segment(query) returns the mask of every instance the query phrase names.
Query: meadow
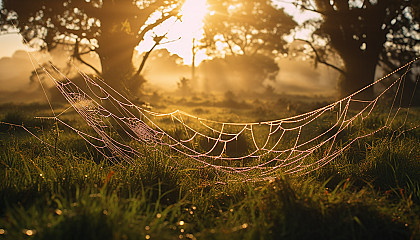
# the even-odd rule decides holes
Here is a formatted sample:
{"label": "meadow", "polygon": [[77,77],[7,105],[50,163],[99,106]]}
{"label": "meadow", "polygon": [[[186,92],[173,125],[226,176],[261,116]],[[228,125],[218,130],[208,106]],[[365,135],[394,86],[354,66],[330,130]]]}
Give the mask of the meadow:
{"label": "meadow", "polygon": [[[49,146],[37,139],[22,128],[0,124],[0,239],[420,239],[420,129],[388,129],[372,136],[360,139],[326,166],[301,176],[276,173],[275,177],[265,181],[228,181],[228,177],[210,168],[174,168],[164,153],[144,150],[146,157],[137,159],[132,163],[113,164],[105,159],[76,133],[52,120],[37,119],[33,116],[47,116],[50,111],[48,106],[43,104],[1,104],[0,121],[24,126]],[[265,102],[245,103],[226,101],[210,106],[196,99],[184,100],[177,101],[191,103],[184,109],[197,115],[235,121],[239,119],[258,121],[265,119],[274,119],[315,109],[322,103],[287,106],[275,102],[284,111],[278,111]],[[374,112],[370,120],[356,130],[343,132],[343,141],[353,134],[359,134],[382,124],[386,116]],[[90,131],[75,112],[62,116],[66,121],[82,130]],[[418,125],[420,121],[420,109],[412,107],[407,117],[408,121]],[[166,101],[160,101],[163,106],[159,110],[167,111]],[[59,104],[55,109],[66,109],[66,104]],[[169,99],[176,107],[177,100]]]}

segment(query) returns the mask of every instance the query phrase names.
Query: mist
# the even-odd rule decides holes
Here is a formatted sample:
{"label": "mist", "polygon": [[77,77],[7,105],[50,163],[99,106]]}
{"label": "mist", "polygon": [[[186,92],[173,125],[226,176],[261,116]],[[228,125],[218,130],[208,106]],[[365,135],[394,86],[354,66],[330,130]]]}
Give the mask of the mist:
{"label": "mist", "polygon": [[22,50],[18,50],[10,57],[4,57],[0,59],[0,103],[9,102],[14,102],[18,103],[22,102],[45,101],[42,97],[42,92],[39,86],[39,83],[31,82],[30,77],[34,68],[26,52]]}
{"label": "mist", "polygon": [[[143,90],[144,94],[149,95],[155,92],[166,94],[197,94],[204,93],[224,94],[229,91],[242,98],[257,93],[264,93],[269,89],[272,93],[283,95],[332,96],[337,93],[337,85],[338,73],[324,66],[313,67],[313,63],[289,57],[276,59],[274,64],[262,58],[253,62],[248,59],[241,60],[221,59],[206,60],[196,68],[195,78],[192,79],[191,66],[184,65],[182,58],[169,52],[165,48],[153,52],[150,56],[142,73],[146,81]],[[46,98],[36,77],[31,82],[30,78],[35,68],[26,51],[18,50],[10,57],[4,57],[0,59],[0,103],[11,102],[45,102]],[[77,75],[77,68],[91,74],[93,70],[79,63],[68,64],[70,59],[70,51],[63,48],[57,48],[47,55],[35,52],[29,53],[41,63],[51,61],[70,78]],[[99,58],[94,55],[84,56],[84,60],[96,67],[100,68]],[[189,91],[183,93],[180,89],[182,78],[187,79]],[[135,66],[139,65],[143,55],[135,54],[133,61]],[[264,76],[259,69],[264,68],[270,73]],[[47,79],[43,79],[47,87],[53,87]]]}
{"label": "mist", "polygon": [[[146,64],[144,75],[147,81],[145,87],[146,93],[155,91],[169,93],[180,93],[179,89],[182,77],[188,79],[187,83],[194,93],[198,93],[203,92],[208,93],[223,94],[229,91],[238,95],[248,95],[251,93],[263,93],[269,88],[278,94],[317,96],[334,96],[337,92],[337,80],[339,76],[338,72],[321,65],[316,68],[311,61],[305,61],[289,57],[276,59],[275,66],[270,66],[270,62],[265,62],[261,59],[256,59],[256,63],[246,59],[241,61],[226,59],[220,59],[206,60],[196,67],[194,79],[192,76],[192,71],[191,66],[183,65],[182,59],[178,56],[174,54],[170,54],[167,50],[162,49],[152,53],[150,59]],[[265,68],[273,72],[274,76],[267,75],[266,78],[256,71],[261,68]],[[141,55],[134,59],[136,66],[140,61]],[[191,90],[186,93],[191,95]],[[260,65],[254,66],[259,63]]]}
{"label": "mist", "polygon": [[[42,70],[39,70],[40,65],[48,63],[50,61],[64,74],[70,78],[77,76],[77,68],[87,73],[93,73],[93,71],[89,68],[76,63],[73,65],[70,61],[70,51],[65,49],[64,47],[58,47],[48,53],[42,52],[27,52],[23,50],[16,50],[11,57],[4,57],[0,58],[0,103],[21,103],[38,102],[43,103],[47,101],[45,94],[50,95],[55,89],[52,82],[45,75]],[[93,55],[92,55],[85,58],[95,66],[99,66],[99,60]],[[42,90],[41,81],[46,91]],[[37,74],[34,72],[37,68]]]}

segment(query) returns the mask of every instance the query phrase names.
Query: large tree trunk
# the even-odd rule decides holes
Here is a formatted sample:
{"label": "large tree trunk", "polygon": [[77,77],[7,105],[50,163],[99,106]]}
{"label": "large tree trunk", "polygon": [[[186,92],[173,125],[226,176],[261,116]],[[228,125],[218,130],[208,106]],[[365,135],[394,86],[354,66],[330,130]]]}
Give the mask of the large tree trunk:
{"label": "large tree trunk", "polygon": [[341,77],[339,84],[340,93],[340,97],[343,98],[358,92],[352,99],[367,100],[372,100],[374,97],[374,90],[373,86],[366,88],[364,88],[373,83],[375,76],[375,72],[378,59],[373,57],[368,57],[362,53],[362,56],[356,58],[354,57],[350,57],[344,58],[345,66],[345,73]]}
{"label": "large tree trunk", "polygon": [[107,83],[117,91],[123,91],[124,94],[135,94],[139,89],[141,82],[136,82],[134,78],[133,80],[134,68],[132,60],[133,56],[133,52],[136,45],[136,39],[131,36],[119,32],[117,33],[108,34],[99,40],[100,47],[97,51],[100,58],[102,69],[102,76]]}
{"label": "large tree trunk", "polygon": [[[99,38],[100,42],[99,43],[100,48],[96,50],[100,58],[102,69],[102,76],[105,82],[114,90],[119,93],[113,93],[112,90],[104,86],[106,91],[110,91],[112,97],[119,101],[126,102],[125,98],[129,99],[130,101],[138,103],[140,97],[142,84],[144,83],[144,79],[140,76],[135,74],[135,69],[132,61],[134,49],[137,43],[137,39],[133,36],[127,34],[123,32],[113,32],[107,34],[103,37]],[[115,104],[109,101],[106,101],[102,103],[106,109],[117,116],[122,117],[120,108]],[[133,114],[138,114],[138,112],[134,110]]]}
{"label": "large tree trunk", "polygon": [[[134,50],[140,40],[137,38],[136,25],[130,23],[133,18],[128,12],[122,11],[118,11],[116,12],[114,8],[119,7],[124,8],[114,3],[108,2],[104,2],[102,11],[109,14],[103,14],[101,20],[101,35],[97,37],[99,47],[96,51],[98,54],[100,59],[102,70],[102,76],[109,85],[116,90],[126,96],[133,97],[139,92],[141,86],[144,82],[140,76],[134,76],[135,69],[132,61]],[[132,2],[126,1],[126,8],[133,7]]]}
{"label": "large tree trunk", "polygon": [[[323,15],[324,20],[319,30],[317,30],[320,34],[329,36],[331,45],[337,52],[343,61],[344,65],[343,74],[339,87],[341,97],[346,97],[374,82],[376,68],[379,59],[379,55],[383,48],[386,39],[387,31],[383,27],[387,20],[387,16],[392,15],[389,11],[392,0],[386,0],[380,1],[376,4],[370,4],[370,1],[364,1],[365,7],[361,8],[355,7],[352,1],[345,1],[315,0],[317,8]],[[370,100],[374,99],[374,93],[373,86],[354,96],[353,99]],[[398,9],[398,4],[394,6]]]}

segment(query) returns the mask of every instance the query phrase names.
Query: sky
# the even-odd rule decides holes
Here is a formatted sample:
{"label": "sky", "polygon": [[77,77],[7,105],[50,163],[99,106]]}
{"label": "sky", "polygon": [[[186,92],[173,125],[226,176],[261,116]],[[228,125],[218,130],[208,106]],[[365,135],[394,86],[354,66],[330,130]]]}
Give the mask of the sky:
{"label": "sky", "polygon": [[22,38],[20,35],[16,34],[8,34],[0,36],[0,47],[1,45],[0,52],[0,58],[3,57],[8,57],[12,56],[15,51],[18,50],[22,49],[26,49],[26,47],[22,42]]}

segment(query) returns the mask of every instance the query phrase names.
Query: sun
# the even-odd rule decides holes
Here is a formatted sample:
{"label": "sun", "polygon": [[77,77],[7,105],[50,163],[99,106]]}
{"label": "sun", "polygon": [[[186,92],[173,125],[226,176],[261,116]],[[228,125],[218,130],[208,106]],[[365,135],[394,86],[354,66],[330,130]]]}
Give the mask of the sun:
{"label": "sun", "polygon": [[186,0],[180,11],[181,17],[182,22],[183,22],[185,27],[189,27],[193,30],[198,30],[203,27],[203,20],[208,11],[208,9],[206,5],[206,0]]}
{"label": "sun", "polygon": [[[180,11],[181,19],[179,23],[175,25],[171,31],[175,32],[182,38],[173,46],[167,46],[168,51],[178,54],[179,56],[183,58],[185,64],[192,65],[192,57],[193,40],[197,41],[203,39],[204,35],[203,27],[204,23],[203,21],[208,11],[206,0],[186,0]],[[208,58],[204,50],[198,50],[195,61],[196,65],[205,59]]]}
{"label": "sun", "polygon": [[[146,36],[144,41],[135,49],[140,52],[144,52],[149,50],[153,43],[151,34],[156,34],[161,35],[166,34],[167,41],[171,42],[157,47],[160,48],[166,48],[171,53],[176,54],[182,58],[184,62],[184,64],[191,65],[193,56],[192,51],[194,39],[196,42],[204,38],[204,29],[203,31],[204,22],[203,21],[208,11],[206,0],[186,0],[181,9],[179,14],[180,18],[178,20],[168,21],[162,24],[161,26],[154,30],[154,33],[149,33],[150,36]],[[197,65],[209,57],[205,54],[205,50],[198,50],[196,55],[195,64]]]}

